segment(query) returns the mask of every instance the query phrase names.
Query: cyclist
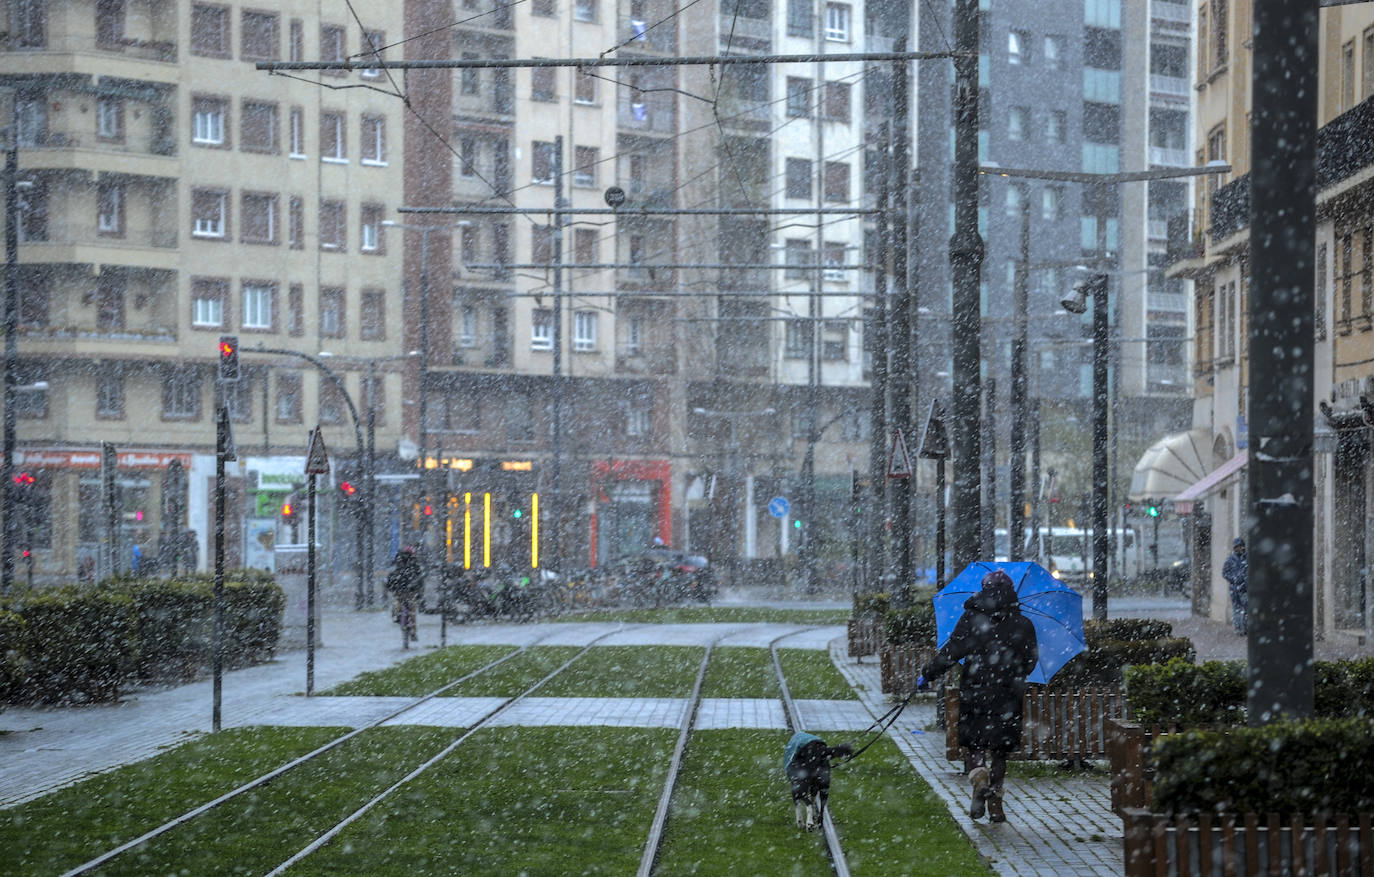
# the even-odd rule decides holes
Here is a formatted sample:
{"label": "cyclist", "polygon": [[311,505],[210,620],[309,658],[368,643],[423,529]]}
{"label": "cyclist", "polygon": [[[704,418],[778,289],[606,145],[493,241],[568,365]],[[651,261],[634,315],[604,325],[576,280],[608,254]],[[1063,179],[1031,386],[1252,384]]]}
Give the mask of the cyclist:
{"label": "cyclist", "polygon": [[418,639],[416,628],[416,614],[418,610],[418,601],[423,589],[423,572],[415,546],[406,546],[396,554],[392,569],[387,578],[385,586],[396,600],[397,619],[403,628],[403,641],[407,643]]}

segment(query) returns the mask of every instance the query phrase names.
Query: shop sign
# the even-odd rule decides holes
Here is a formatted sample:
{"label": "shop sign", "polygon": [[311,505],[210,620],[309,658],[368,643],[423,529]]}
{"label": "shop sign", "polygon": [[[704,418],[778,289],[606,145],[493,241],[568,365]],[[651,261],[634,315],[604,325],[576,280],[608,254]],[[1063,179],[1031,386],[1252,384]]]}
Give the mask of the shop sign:
{"label": "shop sign", "polygon": [[[15,454],[16,462],[32,468],[54,468],[99,469],[101,465],[101,450],[18,449]],[[191,455],[187,453],[140,451],[121,451],[117,453],[118,468],[139,469],[163,469],[176,460],[184,467],[190,467]]]}

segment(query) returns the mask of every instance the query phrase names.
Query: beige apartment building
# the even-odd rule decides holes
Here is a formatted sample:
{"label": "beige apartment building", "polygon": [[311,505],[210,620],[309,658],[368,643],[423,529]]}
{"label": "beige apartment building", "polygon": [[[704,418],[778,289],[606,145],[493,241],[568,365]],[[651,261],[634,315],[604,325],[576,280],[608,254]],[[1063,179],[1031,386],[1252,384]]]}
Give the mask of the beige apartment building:
{"label": "beige apartment building", "polygon": [[[374,412],[380,470],[396,457],[404,405],[398,355],[404,352],[400,239],[384,227],[402,189],[403,107],[382,70],[277,77],[254,69],[255,61],[351,57],[401,36],[401,4],[360,4],[361,27],[342,0],[238,4],[155,0],[8,0],[0,5],[8,27],[0,53],[0,89],[17,122],[19,166],[19,384],[17,468],[30,474],[22,529],[36,578],[60,580],[93,575],[108,534],[100,515],[99,464],[102,441],[118,447],[120,497],[116,559],[127,570],[136,544],[146,561],[165,553],[174,535],[191,530],[202,569],[212,546],[217,341],[222,334],[239,336],[244,377],[225,392],[240,461],[230,467],[229,562],[270,566],[272,544],[305,539],[280,512],[293,484],[301,484],[308,431],[319,422],[336,467],[321,489],[328,512],[331,484],[359,467],[357,438]],[[347,522],[330,517],[324,541],[357,544],[334,530]],[[290,351],[284,354],[254,354],[257,347]],[[342,393],[316,362],[338,377]],[[168,475],[174,461],[186,477]]]}
{"label": "beige apartment building", "polygon": [[[1370,427],[1374,389],[1374,125],[1374,9],[1358,4],[1321,10],[1316,308],[1316,421],[1315,588],[1319,636],[1369,636],[1371,599],[1365,568],[1372,548]],[[1198,186],[1193,232],[1170,240],[1174,274],[1191,278],[1195,285],[1194,376],[1194,427],[1209,475],[1181,496],[1176,506],[1193,520],[1194,609],[1220,619],[1229,614],[1229,598],[1219,570],[1233,538],[1242,532],[1246,507],[1244,469],[1248,456],[1246,397],[1250,351],[1247,347],[1251,74],[1250,44],[1251,4],[1246,0],[1208,0],[1197,7],[1197,164],[1221,158],[1234,168],[1230,176]]]}

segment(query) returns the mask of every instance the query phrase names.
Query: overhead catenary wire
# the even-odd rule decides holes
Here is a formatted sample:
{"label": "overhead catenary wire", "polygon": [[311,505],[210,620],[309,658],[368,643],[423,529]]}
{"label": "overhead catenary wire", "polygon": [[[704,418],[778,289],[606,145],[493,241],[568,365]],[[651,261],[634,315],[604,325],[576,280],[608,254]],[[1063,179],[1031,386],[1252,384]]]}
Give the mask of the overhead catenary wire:
{"label": "overhead catenary wire", "polygon": [[943,60],[958,57],[960,52],[896,52],[816,53],[761,55],[712,55],[657,57],[582,58],[458,59],[420,59],[361,62],[350,59],[339,61],[255,61],[255,69],[271,72],[294,71],[352,71],[366,69],[432,70],[441,69],[509,69],[534,68],[708,66],[749,65],[794,63],[875,62]]}

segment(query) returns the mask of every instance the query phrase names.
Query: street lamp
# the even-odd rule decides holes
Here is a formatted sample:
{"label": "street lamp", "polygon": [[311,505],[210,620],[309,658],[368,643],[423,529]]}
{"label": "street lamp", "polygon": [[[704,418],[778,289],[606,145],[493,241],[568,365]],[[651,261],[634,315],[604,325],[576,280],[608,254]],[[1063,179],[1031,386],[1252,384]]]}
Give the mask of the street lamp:
{"label": "street lamp", "polygon": [[[1092,482],[1091,524],[1093,532],[1092,573],[1092,612],[1095,619],[1106,620],[1108,607],[1107,560],[1110,549],[1108,522],[1109,467],[1108,462],[1108,361],[1109,347],[1108,324],[1109,276],[1105,271],[1107,257],[1105,189],[1112,184],[1170,179],[1229,172],[1232,168],[1224,162],[1215,160],[1202,167],[1174,168],[1118,173],[1100,173],[1004,168],[992,164],[980,167],[980,173],[1016,178],[1086,183],[1098,187],[1097,245],[1098,255],[1095,273],[1076,287],[1073,293],[1060,301],[1064,309],[1075,314],[1085,313],[1087,296],[1093,297]],[[1014,404],[1020,412],[1026,407],[1025,383],[1023,379],[1013,384]],[[1016,344],[1018,357],[1026,357],[1025,343]],[[1025,296],[1016,296],[1018,309],[1025,304]],[[1024,362],[1013,367],[1021,374],[1025,373]],[[1017,313],[1018,321],[1024,321],[1023,314]]]}
{"label": "street lamp", "polygon": [[[359,608],[375,606],[375,592],[372,586],[375,567],[375,526],[376,478],[375,473],[376,367],[379,362],[397,361],[420,356],[420,351],[412,350],[404,354],[381,357],[364,357],[368,365],[367,398],[368,403],[366,449],[362,460],[364,468],[364,491],[361,522],[365,532],[362,547],[363,557],[363,574],[360,586],[362,593],[356,599]],[[331,351],[320,351],[318,357],[323,358],[336,358]]]}

